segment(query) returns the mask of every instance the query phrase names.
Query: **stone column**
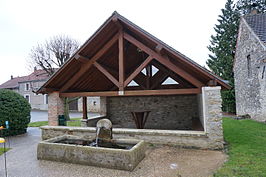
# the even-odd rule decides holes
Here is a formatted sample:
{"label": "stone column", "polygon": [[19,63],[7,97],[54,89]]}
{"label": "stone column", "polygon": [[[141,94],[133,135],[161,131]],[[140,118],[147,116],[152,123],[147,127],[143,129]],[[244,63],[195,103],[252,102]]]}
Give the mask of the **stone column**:
{"label": "stone column", "polygon": [[57,126],[58,124],[58,115],[63,115],[64,113],[64,99],[59,97],[59,92],[53,92],[48,94],[48,125],[51,126]]}
{"label": "stone column", "polygon": [[221,111],[222,103],[221,95],[220,91],[221,89],[220,85],[215,87],[203,87],[202,89],[203,111],[205,131],[206,132],[209,139],[209,147],[212,149],[222,149],[223,147],[224,141],[223,137],[222,118],[222,109]]}

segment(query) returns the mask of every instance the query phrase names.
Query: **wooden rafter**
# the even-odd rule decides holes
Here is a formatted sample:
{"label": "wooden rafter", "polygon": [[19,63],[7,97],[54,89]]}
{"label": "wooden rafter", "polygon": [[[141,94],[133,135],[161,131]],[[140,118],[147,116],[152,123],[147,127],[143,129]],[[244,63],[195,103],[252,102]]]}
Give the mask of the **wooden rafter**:
{"label": "wooden rafter", "polygon": [[112,45],[116,42],[118,38],[118,34],[116,34],[96,53],[87,63],[83,64],[79,71],[69,80],[68,80],[60,90],[60,92],[64,92],[65,91],[69,88],[70,88],[72,84],[74,84],[85,72],[92,66],[94,62],[100,58],[108,49],[112,47]]}
{"label": "wooden rafter", "polygon": [[186,82],[183,80],[176,74],[166,68],[162,65],[160,65],[160,64],[156,62],[152,62],[152,64],[160,70],[169,75],[169,77],[170,77],[180,84],[185,86],[186,87],[192,87],[193,85],[187,82]]}
{"label": "wooden rafter", "polygon": [[126,87],[139,73],[151,62],[153,58],[152,56],[148,56],[140,66],[126,79],[124,83],[124,87]]}
{"label": "wooden rafter", "polygon": [[197,94],[201,93],[201,89],[197,88],[192,88],[188,89],[173,89],[155,90],[140,90],[128,91],[124,91],[124,95],[120,95],[120,92],[118,91],[114,91],[96,92],[83,92],[65,93],[60,93],[60,97],[71,97],[88,96],[139,96],[158,95],[169,95],[188,94]]}
{"label": "wooden rafter", "polygon": [[96,62],[95,61],[94,66],[101,72],[111,81],[117,86],[119,87],[120,85],[118,81],[104,68],[98,63]]}
{"label": "wooden rafter", "polygon": [[113,68],[102,63],[96,62],[99,64],[109,72],[115,77],[118,77],[118,71]]}
{"label": "wooden rafter", "polygon": [[124,33],[124,38],[130,42],[135,45],[142,50],[153,57],[157,60],[162,64],[179,75],[186,80],[197,87],[202,87],[204,84],[181,68],[175,65],[168,60],[163,57],[155,52],[151,49],[143,44],[133,37],[126,33]]}
{"label": "wooden rafter", "polygon": [[75,54],[75,59],[80,62],[83,63],[87,63],[89,60],[90,59],[81,55],[77,54],[76,56]]}

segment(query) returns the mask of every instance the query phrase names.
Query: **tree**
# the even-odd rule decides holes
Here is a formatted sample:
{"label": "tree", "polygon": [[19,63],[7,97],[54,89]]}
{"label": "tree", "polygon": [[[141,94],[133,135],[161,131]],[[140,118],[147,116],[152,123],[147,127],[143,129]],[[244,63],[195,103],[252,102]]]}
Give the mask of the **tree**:
{"label": "tree", "polygon": [[[236,38],[237,40],[238,21],[239,17],[238,13],[235,9],[235,6],[232,0],[227,0],[226,5],[225,3],[225,8],[221,10],[222,12],[218,19],[218,24],[214,28],[216,35],[212,35],[210,42],[211,44],[207,47],[212,54],[209,55],[209,58],[206,63],[211,70],[217,75],[224,79],[229,81],[229,83],[233,88],[234,84],[233,67],[233,61],[235,52]],[[235,112],[235,103],[234,98],[235,100],[234,88],[230,89],[232,90],[222,92],[223,106],[223,111],[230,112]]]}
{"label": "tree", "polygon": [[236,4],[236,8],[238,11],[240,15],[244,15],[249,14],[254,10],[257,10],[258,13],[262,13],[266,12],[266,1],[264,0],[238,0]]}
{"label": "tree", "polygon": [[[50,40],[46,40],[44,44],[39,44],[31,49],[30,56],[31,61],[29,62],[31,66],[33,66],[44,70],[50,76],[68,60],[73,53],[74,55],[75,51],[79,48],[79,43],[75,40],[67,36],[61,35],[60,35],[52,37]],[[69,120],[69,103],[78,99],[79,98],[73,98],[71,99],[65,98],[64,103],[64,114],[67,120]]]}
{"label": "tree", "polygon": [[31,49],[30,57],[31,59],[31,65],[36,66],[46,71],[48,75],[52,75],[56,70],[56,68],[58,68],[62,66],[78,48],[79,47],[79,43],[75,40],[67,36],[60,35],[52,37],[50,40],[46,40],[44,44],[39,44]]}

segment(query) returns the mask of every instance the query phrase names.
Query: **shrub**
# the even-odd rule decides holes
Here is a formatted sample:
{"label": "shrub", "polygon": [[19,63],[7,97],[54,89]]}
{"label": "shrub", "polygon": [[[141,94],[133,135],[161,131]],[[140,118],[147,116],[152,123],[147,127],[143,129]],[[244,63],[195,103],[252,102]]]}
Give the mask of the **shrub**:
{"label": "shrub", "polygon": [[30,121],[30,115],[31,107],[27,100],[17,93],[13,91],[4,89],[0,89],[0,126],[5,125],[5,121],[9,121],[9,129],[4,129],[3,133],[5,137],[6,136],[16,135],[26,133],[27,128],[28,124]]}

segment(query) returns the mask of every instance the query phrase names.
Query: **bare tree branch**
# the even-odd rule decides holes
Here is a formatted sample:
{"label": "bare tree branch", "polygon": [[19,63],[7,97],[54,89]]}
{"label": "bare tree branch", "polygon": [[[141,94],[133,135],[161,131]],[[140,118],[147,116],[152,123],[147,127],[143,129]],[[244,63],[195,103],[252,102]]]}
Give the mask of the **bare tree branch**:
{"label": "bare tree branch", "polygon": [[55,71],[55,70],[63,65],[79,47],[79,43],[75,40],[67,36],[61,35],[57,35],[48,40],[43,44],[38,44],[37,46],[33,47],[30,53],[31,62],[30,63],[36,67],[44,70],[48,75],[52,75]]}

